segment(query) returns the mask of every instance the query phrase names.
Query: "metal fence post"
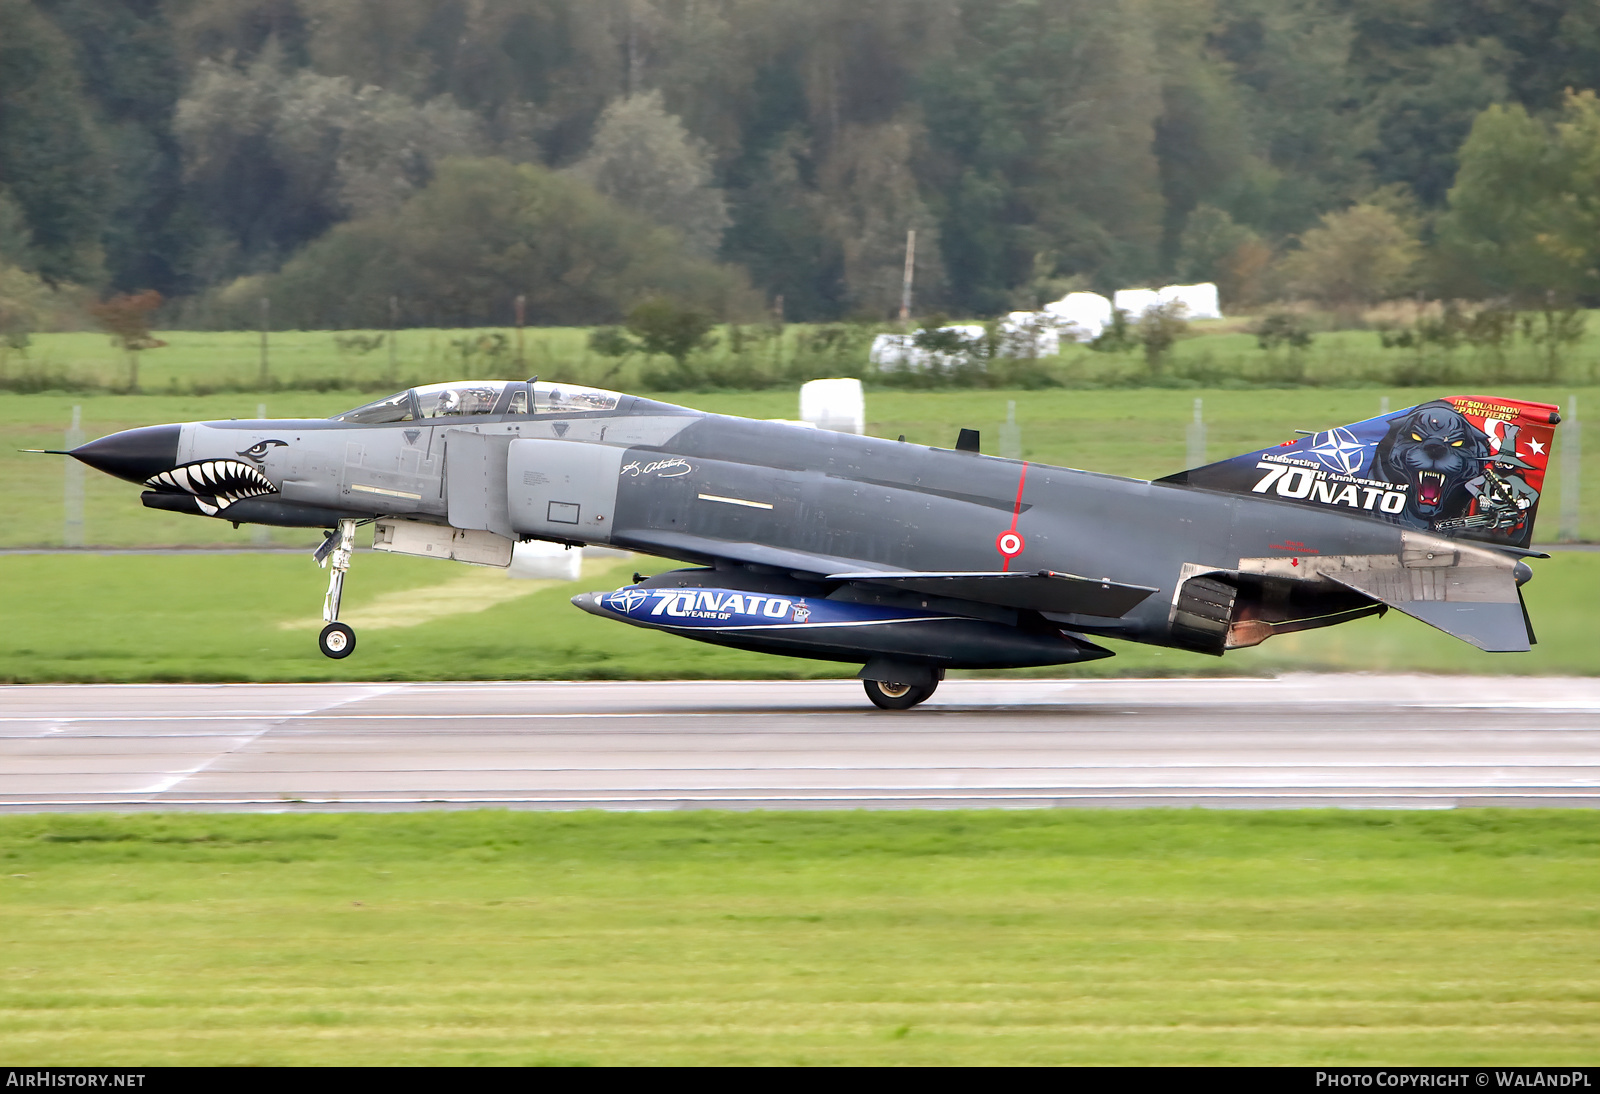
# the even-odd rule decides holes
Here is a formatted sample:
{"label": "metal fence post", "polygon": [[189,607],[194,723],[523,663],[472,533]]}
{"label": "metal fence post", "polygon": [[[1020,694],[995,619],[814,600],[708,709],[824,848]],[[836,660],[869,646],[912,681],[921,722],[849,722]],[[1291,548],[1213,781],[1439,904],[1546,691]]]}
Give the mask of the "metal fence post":
{"label": "metal fence post", "polygon": [[1565,542],[1575,542],[1581,538],[1581,495],[1580,474],[1581,452],[1581,432],[1576,393],[1569,395],[1568,404],[1563,410],[1561,435],[1559,439],[1561,447],[1561,501],[1559,539]]}
{"label": "metal fence post", "polygon": [[393,383],[397,374],[397,335],[399,319],[398,297],[392,294],[389,298],[389,312],[390,322],[388,356],[388,382]]}
{"label": "metal fence post", "polygon": [[1203,399],[1195,398],[1193,402],[1193,420],[1187,428],[1187,468],[1194,468],[1202,466],[1206,463],[1206,435],[1203,417]]}
{"label": "metal fence post", "polygon": [[[252,527],[251,540],[252,544],[256,546],[268,546],[272,543],[270,527],[262,525],[256,525]],[[267,408],[265,403],[258,403],[256,414],[257,420],[265,420],[267,416]]]}
{"label": "metal fence post", "polygon": [[1014,400],[1007,400],[1007,418],[999,433],[999,455],[1004,458],[1018,460],[1022,459],[1022,446],[1020,426],[1016,423],[1016,404]]}
{"label": "metal fence post", "polygon": [[[85,476],[84,465],[74,459],[63,460],[65,467],[64,516],[63,543],[69,547],[81,547],[85,545]],[[70,451],[85,443],[85,434],[81,427],[81,405],[73,405],[71,424],[65,435],[65,449]]]}
{"label": "metal fence post", "polygon": [[260,349],[259,386],[264,389],[268,386],[269,374],[268,335],[270,308],[270,299],[264,295],[259,301],[260,315]]}

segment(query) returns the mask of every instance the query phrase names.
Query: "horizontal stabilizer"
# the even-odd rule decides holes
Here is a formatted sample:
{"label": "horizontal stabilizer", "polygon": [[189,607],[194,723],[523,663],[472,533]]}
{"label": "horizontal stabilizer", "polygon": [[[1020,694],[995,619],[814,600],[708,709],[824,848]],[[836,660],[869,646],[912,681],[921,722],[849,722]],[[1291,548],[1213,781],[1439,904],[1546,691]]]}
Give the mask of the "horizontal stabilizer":
{"label": "horizontal stabilizer", "polygon": [[1523,611],[1519,603],[1452,602],[1446,601],[1409,601],[1393,605],[1398,610],[1455,637],[1462,639],[1488,652],[1527,652],[1531,647]]}
{"label": "horizontal stabilizer", "polygon": [[1401,551],[1395,555],[1363,555],[1241,559],[1240,572],[1302,579],[1320,577],[1356,591],[1488,652],[1527,652],[1533,640],[1518,588],[1516,562],[1501,553],[1419,533],[1403,532]]}
{"label": "horizontal stabilizer", "polygon": [[1049,571],[1017,572],[930,572],[871,572],[837,573],[826,576],[829,581],[857,581],[892,586],[910,591],[1018,609],[1120,618],[1158,590],[1152,588]]}

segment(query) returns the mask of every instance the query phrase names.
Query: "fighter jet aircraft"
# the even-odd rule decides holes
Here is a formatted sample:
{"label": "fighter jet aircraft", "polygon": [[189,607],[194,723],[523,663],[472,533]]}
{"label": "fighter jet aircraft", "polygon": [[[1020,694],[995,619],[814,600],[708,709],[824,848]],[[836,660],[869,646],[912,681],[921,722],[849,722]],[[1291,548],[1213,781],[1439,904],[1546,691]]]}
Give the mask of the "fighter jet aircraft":
{"label": "fighter jet aircraft", "polygon": [[145,506],[242,523],[329,529],[314,557],[331,568],[319,648],[330,658],[351,655],[357,636],[338,616],[358,524],[374,524],[374,549],[505,567],[518,540],[611,546],[693,564],[572,600],[594,615],[734,648],[858,664],[868,697],[880,708],[904,709],[928,699],[948,669],[1064,665],[1113,655],[1093,640],[1105,636],[1220,655],[1280,635],[1397,609],[1487,651],[1526,651],[1535,639],[1518,587],[1530,577],[1529,545],[1558,413],[1556,407],[1501,398],[1448,398],[1317,433],[1152,482],[982,455],[970,429],[949,449],[712,414],[625,394],[535,380],[450,382],[405,390],[325,420],[233,420],[151,426],[102,437],[69,453],[84,463],[142,486]]}

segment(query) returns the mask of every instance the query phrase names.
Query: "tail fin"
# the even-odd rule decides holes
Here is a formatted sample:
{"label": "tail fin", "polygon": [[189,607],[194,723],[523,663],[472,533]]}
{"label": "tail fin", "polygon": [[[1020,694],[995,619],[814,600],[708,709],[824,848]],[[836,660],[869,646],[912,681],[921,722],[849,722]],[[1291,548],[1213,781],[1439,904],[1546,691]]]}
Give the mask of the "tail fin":
{"label": "tail fin", "polygon": [[1530,544],[1558,414],[1555,406],[1508,399],[1457,396],[1433,401],[1173,475],[1161,482],[1347,510],[1412,528],[1521,548]]}

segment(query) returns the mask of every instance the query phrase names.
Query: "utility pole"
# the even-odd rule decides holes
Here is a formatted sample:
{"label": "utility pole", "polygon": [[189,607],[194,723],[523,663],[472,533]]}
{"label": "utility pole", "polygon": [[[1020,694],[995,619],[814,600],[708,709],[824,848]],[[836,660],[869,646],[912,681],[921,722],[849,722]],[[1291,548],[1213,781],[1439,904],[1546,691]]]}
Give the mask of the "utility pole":
{"label": "utility pole", "polygon": [[915,251],[915,229],[908,230],[899,318],[902,330],[907,331],[909,327],[912,297]]}
{"label": "utility pole", "polygon": [[1187,428],[1187,468],[1194,468],[1202,466],[1206,463],[1206,434],[1203,419],[1203,400],[1196,397],[1193,401],[1193,420]]}
{"label": "utility pole", "polygon": [[259,373],[259,387],[264,389],[268,386],[269,378],[269,366],[268,333],[270,310],[270,299],[266,296],[262,296],[259,301],[260,319],[260,339],[259,352],[260,356]]}
{"label": "utility pole", "polygon": [[[85,503],[84,494],[85,473],[83,465],[74,459],[64,460],[65,470],[64,518],[64,545],[68,547],[81,547],[85,545],[84,516]],[[85,443],[85,434],[81,427],[81,405],[73,405],[71,424],[65,435],[65,450],[70,451]]]}
{"label": "utility pole", "polygon": [[636,0],[630,0],[628,5],[627,26],[627,35],[626,94],[630,98],[637,93],[640,65],[637,23],[638,19]]}
{"label": "utility pole", "polygon": [[1581,428],[1576,393],[1570,394],[1567,406],[1563,408],[1561,446],[1561,500],[1559,538],[1565,542],[1575,542],[1581,538],[1581,491],[1580,476],[1581,450]]}

